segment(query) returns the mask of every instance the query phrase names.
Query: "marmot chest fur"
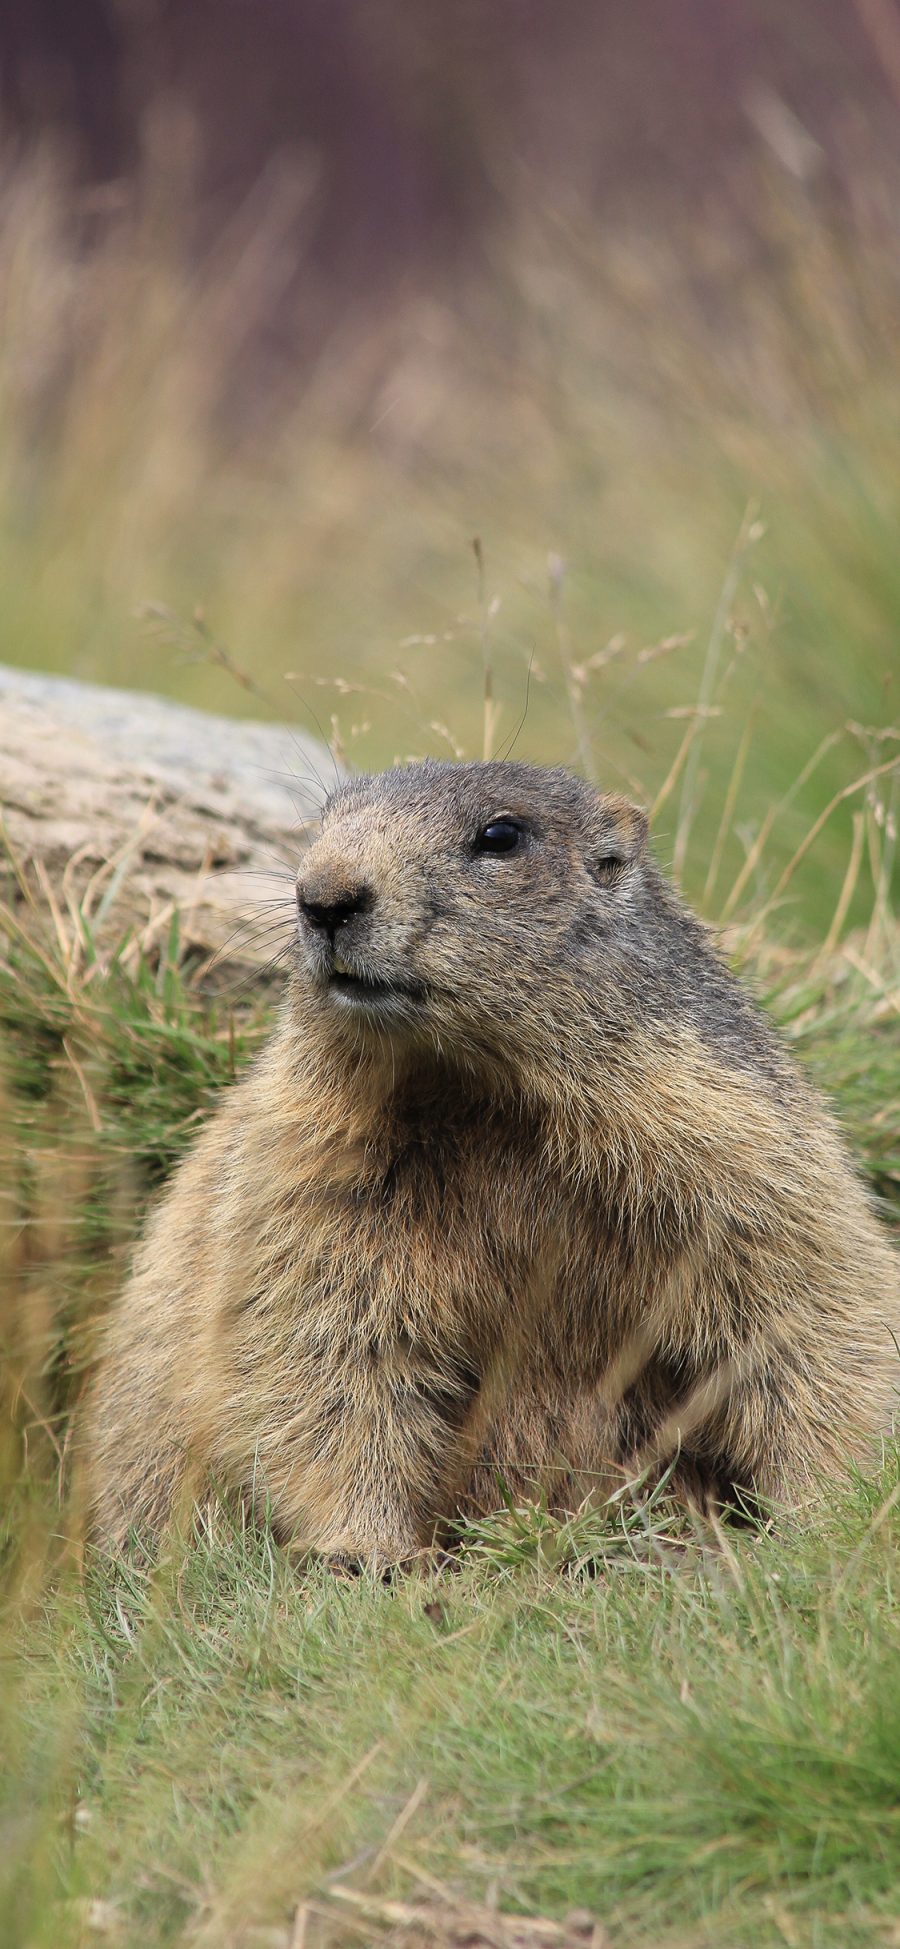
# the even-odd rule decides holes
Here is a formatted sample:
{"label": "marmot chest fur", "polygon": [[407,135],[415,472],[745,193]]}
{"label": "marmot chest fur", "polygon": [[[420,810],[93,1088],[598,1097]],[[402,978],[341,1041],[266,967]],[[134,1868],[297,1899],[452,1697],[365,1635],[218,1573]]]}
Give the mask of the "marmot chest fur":
{"label": "marmot chest fur", "polygon": [[827,1110],[648,856],[644,814],[566,774],[513,763],[424,764],[352,781],[333,796],[298,875],[295,959],[278,1027],[260,1063],[226,1098],[155,1212],[110,1327],[87,1412],[86,1448],[95,1534],[118,1543],[212,1479],[270,1511],[278,1533],[301,1549],[397,1562],[425,1547],[456,1512],[497,1506],[499,1477],[517,1493],[539,1484],[561,1503],[647,1465],[675,1463],[675,1479],[703,1499],[801,1501],[889,1434],[900,1379],[898,1262],[878,1228]]}

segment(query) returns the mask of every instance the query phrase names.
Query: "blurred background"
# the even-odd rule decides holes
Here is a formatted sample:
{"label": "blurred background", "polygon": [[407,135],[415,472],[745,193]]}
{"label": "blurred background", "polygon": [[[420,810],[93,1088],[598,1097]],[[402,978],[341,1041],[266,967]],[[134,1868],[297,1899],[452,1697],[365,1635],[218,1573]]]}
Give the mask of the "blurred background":
{"label": "blurred background", "polygon": [[[658,807],[657,848],[693,896],[718,915],[776,896],[786,930],[826,930],[855,843],[854,899],[869,902],[894,861],[897,772],[854,786],[897,752],[900,592],[900,11],[895,0],[678,0],[566,0],[456,0],[8,0],[0,18],[0,660],[163,692],[220,710],[320,724],[353,765],[488,750],[574,764]],[[783,889],[784,872],[820,817],[823,827]]]}

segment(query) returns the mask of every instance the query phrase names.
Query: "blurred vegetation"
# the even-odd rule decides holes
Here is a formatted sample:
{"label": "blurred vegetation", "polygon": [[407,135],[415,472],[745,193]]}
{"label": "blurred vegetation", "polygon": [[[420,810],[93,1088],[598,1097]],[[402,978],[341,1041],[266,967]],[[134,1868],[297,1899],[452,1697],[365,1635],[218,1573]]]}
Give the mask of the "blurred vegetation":
{"label": "blurred vegetation", "polygon": [[[600,228],[574,189],[543,200],[526,171],[511,172],[487,257],[453,284],[410,282],[389,307],[348,308],[303,363],[264,358],[259,342],[296,258],[297,199],[315,192],[288,175],[240,212],[204,256],[190,236],[190,155],[161,113],[143,174],[98,211],[46,156],[7,169],[0,196],[0,574],[7,657],[26,664],[169,691],[189,700],[323,724],[356,764],[376,766],[412,752],[481,751],[485,655],[498,708],[493,749],[516,734],[519,754],[574,762],[653,803],[698,707],[703,728],[657,836],[692,896],[703,897],[717,813],[736,764],[741,774],[720,877],[733,884],[775,803],[788,796],[747,892],[765,897],[823,805],[897,751],[898,491],[900,256],[889,209],[899,184],[848,134],[844,154],[785,165],[763,143],[664,229],[649,218]],[[780,927],[824,930],[851,846],[853,808],[864,805],[882,835],[896,831],[897,780],[885,774],[837,806],[791,887]],[[258,685],[255,698],[212,673],[189,628],[194,614]],[[859,918],[872,887],[868,844],[851,914]],[[308,293],[290,302],[315,314],[319,285],[311,264]]]}

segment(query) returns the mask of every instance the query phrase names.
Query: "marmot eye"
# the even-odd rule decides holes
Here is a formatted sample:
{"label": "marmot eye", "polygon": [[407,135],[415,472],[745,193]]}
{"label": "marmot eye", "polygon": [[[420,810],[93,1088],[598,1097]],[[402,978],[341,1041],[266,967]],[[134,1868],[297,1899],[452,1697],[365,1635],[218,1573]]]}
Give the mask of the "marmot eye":
{"label": "marmot eye", "polygon": [[478,834],[475,843],[475,851],[480,852],[498,854],[509,853],[516,849],[523,837],[523,829],[520,824],[510,819],[502,819],[498,818],[485,825]]}

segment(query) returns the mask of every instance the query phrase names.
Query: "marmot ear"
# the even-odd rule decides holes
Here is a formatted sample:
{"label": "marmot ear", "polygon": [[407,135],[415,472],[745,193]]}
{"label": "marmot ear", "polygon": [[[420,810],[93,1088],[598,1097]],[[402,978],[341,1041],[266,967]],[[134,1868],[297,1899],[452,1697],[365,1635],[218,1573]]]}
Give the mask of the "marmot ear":
{"label": "marmot ear", "polygon": [[645,811],[630,801],[613,795],[603,795],[598,802],[600,815],[598,841],[593,851],[591,870],[598,882],[605,885],[615,883],[627,866],[638,860],[645,850],[650,823]]}

